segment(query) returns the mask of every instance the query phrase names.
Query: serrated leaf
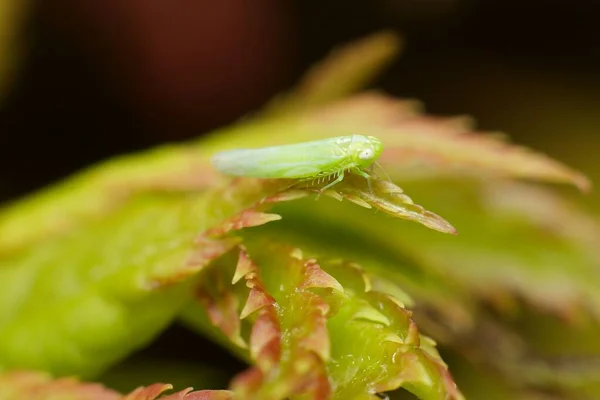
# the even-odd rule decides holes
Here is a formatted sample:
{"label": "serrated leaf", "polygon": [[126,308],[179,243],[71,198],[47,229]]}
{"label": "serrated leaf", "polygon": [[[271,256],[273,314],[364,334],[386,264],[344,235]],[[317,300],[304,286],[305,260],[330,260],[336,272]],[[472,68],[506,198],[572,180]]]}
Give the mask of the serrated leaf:
{"label": "serrated leaf", "polygon": [[[411,198],[404,194],[402,189],[390,182],[374,178],[371,179],[371,186],[369,186],[364,178],[353,175],[346,176],[344,181],[330,190],[337,192],[341,198],[345,198],[350,201],[366,208],[374,207],[392,216],[420,223],[429,228],[445,233],[456,234],[456,229],[448,222],[438,215],[425,209],[421,206],[414,203]],[[311,189],[317,192],[318,189]]]}
{"label": "serrated leaf", "polygon": [[[0,368],[35,368],[48,370],[58,374],[78,374],[84,376],[93,376],[149,341],[175,317],[182,306],[194,296],[192,277],[204,269],[210,262],[223,255],[239,242],[229,232],[266,223],[277,218],[257,210],[262,206],[267,207],[276,201],[286,201],[286,195],[271,200],[267,196],[282,183],[258,185],[241,179],[234,185],[203,193],[146,193],[126,202],[118,209],[100,219],[89,221],[83,231],[65,232],[38,245],[0,260],[0,338]],[[220,202],[211,217],[205,211],[213,198],[221,198],[226,190],[232,195],[230,203]],[[237,337],[237,326],[227,328],[231,338]]]}
{"label": "serrated leaf", "polygon": [[124,396],[99,384],[82,382],[72,378],[53,379],[48,375],[43,373],[22,371],[0,374],[0,400],[53,400],[57,399],[64,400],[154,400],[158,399],[165,400],[229,400],[233,398],[231,392],[224,390],[208,390],[194,391],[190,388],[174,393],[161,396],[172,389],[172,385],[159,383],[144,387],[140,387]]}
{"label": "serrated leaf", "polygon": [[[351,390],[354,385],[364,385],[379,393],[403,387],[424,399],[462,398],[439,355],[430,352],[430,344],[421,350],[421,338],[411,317],[411,313],[403,308],[391,295],[360,288],[362,282],[366,282],[364,277],[359,278],[355,273],[356,269],[350,263],[348,272],[344,273],[344,265],[323,263],[325,269],[335,271],[353,280],[355,291],[330,321],[328,325],[335,343],[344,355],[333,356],[337,361],[330,369],[333,379],[341,377],[350,378],[349,371],[355,371],[355,376],[341,392],[336,392],[337,398],[351,398],[359,389]],[[385,318],[364,316],[368,314],[385,316]],[[369,306],[373,310],[369,313],[364,313]],[[358,345],[353,343],[354,339],[362,342]],[[379,355],[372,359],[374,353]],[[363,382],[359,383],[361,374]],[[379,361],[371,363],[375,358]],[[409,365],[412,361],[417,363]]]}
{"label": "serrated leaf", "polygon": [[[255,399],[311,398],[352,399],[373,398],[374,392],[394,390],[402,385],[424,399],[461,398],[444,364],[428,342],[423,350],[419,349],[421,339],[409,313],[389,294],[369,291],[368,278],[353,264],[333,262],[324,271],[319,260],[304,258],[301,253],[286,246],[278,246],[271,242],[251,242],[252,246],[240,253],[237,270],[245,271],[248,289],[248,304],[255,303],[261,306],[252,306],[242,315],[252,319],[250,357],[255,360],[256,367],[239,375],[232,384],[232,389],[243,398]],[[317,392],[323,396],[331,391],[331,397],[318,397]],[[272,300],[255,302],[254,298]],[[240,294],[233,288],[232,293]]]}
{"label": "serrated leaf", "polygon": [[[436,190],[454,194],[430,199],[430,204],[434,204],[460,224],[461,240],[451,242],[420,234],[410,228],[403,235],[395,235],[397,243],[426,268],[431,268],[445,275],[450,274],[471,292],[496,304],[501,307],[505,299],[503,292],[517,294],[537,306],[567,318],[577,318],[576,310],[581,309],[599,319],[600,297],[596,289],[600,278],[598,271],[600,225],[596,220],[565,200],[546,190],[508,182],[481,183],[451,180],[433,180],[414,183],[409,187],[424,196]],[[390,233],[399,231],[388,224],[382,224],[377,227]]]}
{"label": "serrated leaf", "polygon": [[[269,120],[257,120],[247,126],[234,127],[220,132],[221,137],[215,136],[205,141],[205,148],[216,151],[226,148],[229,141],[243,141],[249,147],[257,147],[320,139],[357,133],[375,136],[382,140],[384,148],[380,161],[384,169],[392,175],[410,180],[419,178],[424,175],[432,176],[458,176],[490,178],[512,177],[551,182],[573,184],[583,190],[589,190],[591,183],[585,175],[545,155],[521,146],[511,144],[496,134],[490,134],[474,131],[469,119],[461,118],[440,118],[422,114],[413,102],[402,101],[382,94],[366,93],[332,103],[320,108]],[[285,131],[286,136],[274,137],[270,132]]]}
{"label": "serrated leaf", "polygon": [[[204,211],[199,197],[151,196],[137,199],[120,211],[88,225],[87,229],[53,239],[12,257],[0,260],[0,368],[34,368],[48,370],[58,374],[94,375],[135,349],[146,344],[175,317],[178,311],[191,297],[187,258],[192,253],[198,226],[194,221]],[[155,284],[159,276],[162,282],[168,276],[169,286]]]}
{"label": "serrated leaf", "polygon": [[123,397],[116,392],[94,383],[83,383],[71,378],[66,378],[54,380],[48,375],[34,372],[19,371],[15,372],[0,374],[0,400],[51,400],[60,398],[62,400],[118,400]]}
{"label": "serrated leaf", "polygon": [[176,193],[202,190],[215,180],[216,174],[211,170],[199,151],[188,146],[163,146],[142,153],[118,157],[83,171],[65,180],[18,201],[0,208],[0,256],[11,255],[45,240],[80,229],[85,229],[87,224],[101,221],[106,215],[117,212],[140,195],[146,193]]}
{"label": "serrated leaf", "polygon": [[[588,345],[564,365],[574,365],[578,372],[562,371],[559,361],[550,362],[531,351],[540,338],[527,343],[515,329],[489,315],[488,306],[494,305],[502,316],[511,319],[526,305],[533,305],[536,309],[554,313],[564,321],[584,323],[590,318],[597,319],[599,278],[597,264],[600,232],[597,220],[549,190],[510,182],[495,181],[486,183],[462,180],[424,180],[407,184],[411,193],[416,193],[457,221],[462,233],[458,238],[435,240],[436,235],[412,225],[399,229],[388,219],[377,216],[367,222],[349,206],[343,207],[335,201],[324,201],[314,205],[291,204],[279,206],[277,211],[286,217],[279,225],[266,227],[258,232],[264,237],[294,242],[306,249],[315,249],[322,253],[344,254],[363,263],[378,278],[386,277],[402,284],[403,288],[415,298],[418,312],[417,320],[422,328],[478,365],[491,365],[515,384],[559,386],[569,393],[574,390],[572,381],[559,383],[557,377],[576,376],[590,384],[598,352]],[[559,334],[554,327],[540,335],[555,337],[554,346],[566,340],[567,333]],[[582,340],[580,324],[564,329]],[[589,329],[595,333],[599,328],[595,325]],[[340,281],[346,289],[349,283]]]}
{"label": "serrated leaf", "polygon": [[[435,240],[433,235],[412,226],[407,229],[396,229],[390,221],[377,217],[366,223],[348,208],[343,209],[335,202],[323,202],[309,209],[292,204],[279,208],[278,212],[286,216],[282,224],[261,230],[266,233],[272,230],[278,240],[292,240],[306,248],[310,236],[312,244],[340,235],[347,241],[331,248],[331,239],[326,250],[365,260],[364,264],[372,268],[379,257],[385,259],[386,268],[416,300],[420,314],[419,323],[443,342],[470,357],[476,354],[477,363],[488,363],[503,372],[505,378],[525,386],[535,382],[550,386],[559,385],[566,391],[572,392],[572,383],[558,383],[557,377],[576,376],[590,384],[597,351],[588,350],[584,355],[574,356],[579,373],[562,371],[558,360],[550,364],[540,356],[535,357],[530,347],[540,340],[528,343],[519,338],[520,333],[494,320],[481,308],[482,304],[493,304],[499,311],[512,317],[523,305],[516,300],[523,299],[538,309],[555,313],[564,320],[583,322],[588,318],[597,318],[597,289],[600,278],[597,274],[598,222],[571,203],[546,190],[508,182],[481,183],[476,181],[432,180],[407,185],[410,191],[425,197],[459,223],[462,232],[457,241]],[[399,269],[406,273],[416,263],[425,272],[438,276],[437,283],[452,298],[437,302],[436,284],[426,280],[423,275],[394,274]],[[454,302],[472,314],[466,319],[448,312]],[[358,245],[372,249],[371,256],[361,257]],[[390,256],[391,251],[406,255],[404,261],[398,256],[395,266]],[[569,336],[564,332],[555,337],[555,346]],[[581,330],[569,331],[575,337],[581,338]],[[386,275],[385,271],[375,267],[378,276]],[[362,233],[353,236],[346,233],[351,230]],[[428,196],[437,190],[445,195]],[[557,329],[543,332],[544,337]],[[288,224],[293,227],[293,232],[287,230]]]}
{"label": "serrated leaf", "polygon": [[223,332],[234,345],[244,348],[247,348],[247,343],[241,336],[241,325],[239,315],[239,301],[238,297],[232,294],[226,287],[229,283],[223,282],[221,275],[210,271],[211,277],[205,277],[199,286],[196,292],[196,296],[206,310],[211,322]]}
{"label": "serrated leaf", "polygon": [[[176,356],[177,349],[164,348],[171,353],[168,357],[157,357],[144,351],[131,355],[125,361],[113,366],[94,380],[120,393],[129,393],[134,388],[147,385],[154,382],[168,382],[176,388],[198,387],[203,388],[226,388],[230,375],[225,368],[216,367],[213,363],[200,359],[184,359]],[[194,343],[179,341],[181,345],[193,347]]]}
{"label": "serrated leaf", "polygon": [[158,399],[163,400],[229,400],[233,399],[233,395],[230,391],[220,390],[208,390],[194,391],[190,388],[174,393],[161,396],[164,392],[172,389],[172,385],[164,384],[155,384],[150,386],[138,388],[133,392],[123,397],[122,400],[154,400]]}
{"label": "serrated leaf", "polygon": [[[401,229],[394,229],[395,222],[386,216],[373,214],[368,221],[363,219],[366,211],[362,214],[355,211],[354,206],[330,200],[321,200],[316,203],[308,199],[297,203],[283,204],[277,207],[278,212],[286,217],[280,223],[262,228],[254,232],[265,240],[281,240],[297,244],[308,251],[318,254],[326,254],[335,258],[343,255],[347,258],[369,267],[366,272],[356,272],[363,279],[368,279],[363,284],[370,289],[376,288],[386,293],[394,295],[400,303],[412,305],[412,301],[406,294],[416,297],[420,305],[428,305],[441,314],[438,316],[454,326],[467,328],[473,324],[472,311],[468,295],[459,283],[433,270],[423,268],[406,248],[402,239],[409,241]],[[348,288],[349,282],[342,282],[343,287]],[[418,231],[429,231],[415,226]],[[450,241],[455,240],[454,236],[449,238]]]}
{"label": "serrated leaf", "polygon": [[392,166],[390,171],[410,166],[403,174],[412,173],[416,176],[420,174],[417,168],[421,167],[425,173],[446,175],[450,172],[461,172],[468,175],[492,174],[498,177],[513,177],[552,182],[573,184],[583,191],[588,191],[591,187],[591,182],[585,175],[545,155],[507,141],[507,136],[474,131],[469,120],[462,118],[435,118],[427,116],[417,116],[390,124],[383,136],[391,149],[382,156],[381,163]]}

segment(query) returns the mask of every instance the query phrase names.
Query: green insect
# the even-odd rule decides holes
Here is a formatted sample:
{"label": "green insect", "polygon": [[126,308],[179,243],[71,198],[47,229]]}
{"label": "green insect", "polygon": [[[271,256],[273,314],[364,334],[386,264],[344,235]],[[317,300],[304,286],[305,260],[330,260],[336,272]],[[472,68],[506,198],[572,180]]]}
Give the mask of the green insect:
{"label": "green insect", "polygon": [[262,178],[316,179],[320,182],[336,178],[320,190],[328,189],[343,180],[345,173],[349,172],[366,178],[370,188],[371,182],[371,176],[364,170],[373,165],[382,153],[383,145],[377,137],[354,134],[350,136],[343,136],[294,144],[253,149],[241,149],[225,151],[215,154],[211,161],[214,167],[221,172],[229,175]]}

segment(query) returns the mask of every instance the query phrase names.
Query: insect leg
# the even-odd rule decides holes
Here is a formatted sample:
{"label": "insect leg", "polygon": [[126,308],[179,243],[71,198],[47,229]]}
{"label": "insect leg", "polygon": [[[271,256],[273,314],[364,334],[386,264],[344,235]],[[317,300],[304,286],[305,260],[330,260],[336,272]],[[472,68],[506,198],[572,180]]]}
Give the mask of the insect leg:
{"label": "insect leg", "polygon": [[345,172],[341,171],[335,180],[334,180],[328,184],[320,190],[322,192],[330,188],[336,184],[342,181],[344,177],[344,173]]}
{"label": "insect leg", "polygon": [[352,170],[352,172],[360,176],[364,177],[367,181],[369,189],[369,190],[372,194],[372,190],[371,177],[368,173],[358,168],[356,168]]}

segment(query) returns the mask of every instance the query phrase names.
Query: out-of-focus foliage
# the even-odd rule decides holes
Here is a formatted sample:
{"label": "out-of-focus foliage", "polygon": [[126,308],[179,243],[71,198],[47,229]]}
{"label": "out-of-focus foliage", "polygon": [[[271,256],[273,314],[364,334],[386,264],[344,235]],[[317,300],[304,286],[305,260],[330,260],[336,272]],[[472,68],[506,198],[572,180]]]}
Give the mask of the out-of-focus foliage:
{"label": "out-of-focus foliage", "polygon": [[66,400],[154,400],[158,398],[165,400],[232,400],[232,393],[224,390],[210,391],[194,391],[190,388],[174,393],[160,396],[173,388],[171,385],[158,383],[145,387],[140,387],[128,394],[122,395],[99,384],[82,382],[69,378],[65,378],[53,380],[49,375],[41,373],[21,372],[12,372],[0,376],[0,400],[18,400],[22,399],[51,400],[57,399]]}
{"label": "out-of-focus foliage", "polygon": [[289,113],[293,114],[327,104],[336,99],[342,98],[356,91],[361,89],[380,73],[395,57],[400,50],[402,43],[398,35],[390,32],[374,35],[367,40],[357,42],[352,45],[336,49],[330,57],[308,71],[300,84],[290,93],[279,96],[268,105],[262,114],[267,116],[282,115]]}
{"label": "out-of-focus foliage", "polygon": [[[580,398],[598,393],[593,354],[600,355],[597,341],[599,308],[598,221],[550,189],[513,181],[517,178],[575,185],[586,190],[591,185],[582,174],[541,154],[513,145],[498,135],[477,133],[466,118],[437,118],[423,114],[416,103],[372,92],[349,96],[395,54],[400,40],[386,32],[337,52],[298,86],[299,90],[279,98],[265,112],[198,141],[116,159],[83,172],[69,180],[0,210],[0,369],[42,369],[54,375],[98,376],[152,339],[177,317],[202,334],[211,337],[253,366],[233,379],[230,390],[243,399],[376,399],[376,393],[403,388],[423,399],[463,398],[436,348],[435,339],[455,363],[467,395],[489,398],[488,392],[519,398]],[[386,146],[380,161],[389,175],[426,208],[416,205],[397,185],[378,179],[370,192],[364,180],[349,177],[315,201],[317,187],[283,180],[229,179],[212,170],[207,160],[215,151],[230,147],[278,144],[356,133],[378,136]],[[568,319],[572,326],[548,325],[547,334],[557,339],[544,347],[533,342],[541,327],[530,321],[541,316],[547,320]],[[8,391],[27,397],[30,375],[1,374]],[[66,390],[63,380],[34,377],[44,390]],[[151,386],[125,398],[155,398],[166,386]],[[229,398],[230,393],[214,391],[172,398]],[[565,342],[561,357],[578,357],[567,365],[551,358]],[[73,399],[85,398],[80,385],[69,384]],[[567,379],[570,365],[579,369],[575,379]],[[576,323],[582,324],[589,333],[579,335]]]}

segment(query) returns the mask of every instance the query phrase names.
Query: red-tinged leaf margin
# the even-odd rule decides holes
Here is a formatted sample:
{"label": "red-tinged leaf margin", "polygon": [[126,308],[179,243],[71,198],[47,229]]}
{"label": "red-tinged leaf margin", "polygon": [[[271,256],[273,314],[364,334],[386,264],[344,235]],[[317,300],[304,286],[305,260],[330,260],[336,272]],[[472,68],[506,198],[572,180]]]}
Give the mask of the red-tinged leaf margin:
{"label": "red-tinged leaf margin", "polygon": [[214,326],[218,327],[233,344],[245,350],[248,346],[241,334],[241,322],[239,316],[239,308],[240,302],[238,297],[230,290],[229,283],[224,281],[223,276],[217,271],[211,269],[203,279],[196,290],[196,298],[207,312],[210,321]]}
{"label": "red-tinged leaf margin", "polygon": [[[438,232],[456,235],[457,231],[450,223],[440,216],[415,203],[401,188],[390,181],[372,177],[370,187],[365,178],[349,173],[342,182],[321,193],[338,201],[345,199],[359,206],[369,209],[374,208],[387,214],[397,218],[419,223]],[[305,191],[320,194],[320,187],[315,187],[310,182],[297,186]]]}
{"label": "red-tinged leaf margin", "polygon": [[[158,399],[165,400],[230,400],[234,397],[232,391],[222,390],[206,390],[194,391],[191,387],[175,393],[160,396],[173,389],[171,384],[158,383],[145,387],[140,387],[126,395],[122,395],[97,383],[82,382],[74,378],[65,378],[53,379],[50,374],[34,371],[13,371],[0,374],[0,399],[13,400],[40,400],[51,399],[84,400],[154,400]],[[7,392],[11,397],[4,397]]]}
{"label": "red-tinged leaf margin", "polygon": [[[81,400],[118,400],[122,398],[120,394],[99,384],[94,383],[80,382],[74,378],[67,378],[53,379],[49,374],[35,371],[11,371],[0,373],[0,399],[13,400],[43,400],[47,398],[57,398],[58,393],[66,399]],[[7,395],[11,397],[4,397]]]}
{"label": "red-tinged leaf margin", "polygon": [[[307,389],[316,393],[331,393],[325,365],[329,357],[329,335],[326,327],[329,305],[320,297],[308,290],[317,287],[329,287],[339,291],[342,287],[336,280],[321,269],[315,260],[302,261],[301,251],[289,251],[290,259],[299,263],[286,262],[286,271],[302,276],[296,283],[294,296],[305,296],[300,303],[312,307],[314,313],[300,321],[300,326],[305,327],[308,321],[314,324],[310,330],[314,334],[294,339],[294,356],[285,359],[295,361],[282,364],[282,351],[291,349],[282,349],[282,320],[290,311],[284,305],[278,304],[265,288],[259,277],[259,268],[253,263],[244,247],[242,246],[232,281],[233,285],[244,277],[249,290],[243,310],[238,311],[238,302],[234,301],[232,293],[226,294],[227,289],[219,290],[221,294],[204,296],[208,291],[201,292],[199,296],[213,323],[218,327],[237,345],[246,346],[240,334],[240,324],[227,322],[236,315],[251,322],[249,345],[250,356],[256,366],[239,375],[232,381],[231,388],[244,397],[277,398],[299,393],[308,394]],[[225,188],[222,194],[228,201],[251,205],[201,234],[202,241],[217,241],[233,231],[269,222],[278,218],[261,211],[273,204],[305,196],[310,187],[290,189],[290,182],[238,179],[233,179],[233,185]],[[375,187],[385,195],[395,196],[402,202],[412,206],[412,200],[393,184],[376,180]],[[410,385],[408,376],[391,379],[388,384],[382,384],[381,389],[389,388],[393,383]],[[360,177],[349,177],[350,182],[359,187],[366,185]],[[426,363],[428,358],[417,352],[419,359]],[[430,368],[436,369],[440,366],[430,361]],[[454,396],[450,387],[441,389]],[[438,369],[437,374],[448,373],[446,369]],[[451,377],[446,381],[453,383]],[[271,371],[277,371],[275,377]],[[260,200],[247,201],[252,198]],[[346,181],[341,187],[347,186]]]}
{"label": "red-tinged leaf margin", "polygon": [[[402,387],[429,399],[445,398],[458,400],[462,398],[444,362],[428,339],[420,335],[409,311],[392,294],[394,290],[383,292],[374,291],[370,279],[358,264],[332,260],[324,270],[314,259],[304,260],[301,251],[284,245],[256,243],[250,239],[250,252],[261,254],[258,258],[273,264],[264,270],[250,258],[249,251],[241,245],[235,271],[227,270],[223,276],[223,264],[213,270],[224,277],[231,276],[233,286],[244,278],[247,288],[246,301],[241,311],[238,306],[229,308],[229,318],[243,317],[250,329],[248,358],[256,365],[234,378],[229,388],[243,399],[280,399],[301,394],[309,399],[326,399],[333,395],[328,367],[331,349],[328,327],[330,313],[337,312],[348,287],[350,296],[358,296],[358,303],[350,307],[352,319],[387,327],[389,334],[384,334],[381,339],[389,358],[381,362],[396,364],[388,376],[368,377],[363,389],[370,393],[390,391]],[[269,294],[260,275],[266,273],[270,276],[270,284],[276,294]],[[232,286],[230,295],[245,296],[242,292]],[[207,285],[215,286],[215,280],[209,277]],[[345,267],[341,269],[331,268],[332,263]],[[341,282],[336,279],[336,275],[345,276]],[[273,281],[273,269],[277,270],[274,276],[278,280]],[[326,293],[341,293],[332,297]],[[402,365],[412,370],[404,371]],[[296,296],[292,302],[288,296]],[[361,384],[356,389],[361,390]]]}
{"label": "red-tinged leaf margin", "polygon": [[413,391],[416,395],[422,390],[417,386],[421,380],[425,381],[425,387],[430,379],[426,377],[424,378],[413,373],[416,371],[420,371],[424,368],[432,370],[434,374],[442,378],[441,385],[433,390],[450,399],[462,399],[463,397],[449,371],[447,366],[439,356],[428,351],[420,345],[423,340],[427,340],[435,344],[431,339],[421,336],[415,323],[412,318],[412,312],[406,309],[391,295],[374,291],[368,291],[365,296],[373,306],[390,319],[390,327],[395,328],[396,332],[407,332],[401,339],[402,345],[413,345],[412,350],[397,353],[399,362],[405,365],[400,374],[377,386],[376,389],[381,392],[392,390],[401,386]]}
{"label": "red-tinged leaf margin", "polygon": [[[156,192],[178,192],[203,191],[218,182],[219,175],[209,167],[208,163],[196,149],[180,145],[172,145],[155,148],[143,153],[120,156],[83,170],[57,184],[41,190],[15,202],[0,206],[0,255],[5,256],[16,253],[37,242],[83,227],[90,221],[101,219],[138,195]],[[34,221],[36,229],[29,229]]]}
{"label": "red-tinged leaf margin", "polygon": [[169,384],[158,383],[145,387],[139,387],[127,395],[124,396],[123,400],[151,400],[155,399],[162,394],[167,391],[173,389],[173,386]]}
{"label": "red-tinged leaf margin", "polygon": [[[188,259],[186,273],[191,274],[199,271],[212,262],[230,251],[241,242],[241,238],[227,235],[234,231],[257,226],[281,219],[279,215],[266,213],[258,211],[269,207],[274,203],[294,200],[309,195],[305,192],[292,190],[277,191],[282,187],[289,187],[289,182],[284,182],[263,180],[233,179],[230,185],[215,193],[215,197],[244,202],[250,197],[251,206],[225,219],[216,225],[208,229],[196,238],[194,251]],[[262,306],[261,301],[269,301],[260,297],[266,292],[256,290],[252,290],[240,317],[238,298],[231,293],[223,283],[220,274],[213,274],[210,278],[206,278],[198,287],[196,291],[197,298],[207,311],[210,321],[217,327],[236,345],[246,349],[248,345],[241,335],[241,329],[240,318],[244,319],[248,314],[255,311]],[[234,284],[251,271],[245,271],[241,264],[237,269],[232,282]],[[247,264],[247,268],[252,268],[252,264]]]}
{"label": "red-tinged leaf margin", "polygon": [[174,388],[169,384],[154,384],[147,387],[142,387],[135,390],[130,394],[125,396],[122,400],[154,400],[158,399],[163,400],[229,400],[233,399],[233,393],[226,390],[206,390],[194,391],[191,387],[178,392],[164,396],[158,397],[165,392]]}
{"label": "red-tinged leaf margin", "polygon": [[[395,390],[401,387],[423,398],[433,398],[461,400],[464,398],[453,379],[446,365],[434,348],[435,343],[429,338],[420,334],[412,316],[412,311],[406,309],[403,303],[391,294],[373,290],[373,285],[370,278],[357,263],[336,259],[321,263],[325,271],[337,277],[348,293],[367,301],[372,309],[360,308],[350,319],[361,319],[385,325],[390,332],[382,340],[381,345],[389,348],[392,352],[391,360],[381,360],[382,363],[389,362],[393,364],[402,366],[399,373],[392,373],[393,369],[388,368],[389,377],[373,383],[372,389],[380,393]],[[437,385],[431,384],[437,381]]]}
{"label": "red-tinged leaf margin", "polygon": [[291,274],[300,277],[298,284],[294,284],[295,290],[288,296],[296,296],[295,300],[304,307],[295,313],[285,304],[279,303],[268,293],[259,276],[261,270],[250,258],[246,249],[242,247],[240,253],[234,280],[244,278],[250,291],[247,302],[241,314],[244,318],[255,318],[250,339],[250,354],[256,365],[235,378],[231,385],[232,389],[244,397],[267,399],[279,399],[301,394],[313,399],[327,399],[331,392],[325,366],[330,354],[328,334],[326,324],[329,307],[327,303],[308,289],[316,287],[341,288],[339,284],[320,269],[314,260],[303,261],[298,256],[298,251],[290,251],[289,265],[285,265],[286,271],[291,270]]}
{"label": "red-tinged leaf margin", "polygon": [[[184,264],[174,271],[166,275],[158,275],[150,277],[145,284],[150,290],[180,282],[186,278],[198,273],[212,262],[229,252],[242,241],[237,236],[228,236],[230,233],[244,229],[259,226],[282,218],[277,214],[262,212],[275,203],[297,199],[309,195],[297,190],[288,190],[291,182],[287,180],[267,180],[238,178],[231,181],[229,185],[222,187],[211,194],[213,205],[218,206],[223,214],[233,209],[233,215],[227,215],[221,220],[197,235],[192,245],[192,249]],[[210,301],[206,297],[204,301]]]}
{"label": "red-tinged leaf margin", "polygon": [[246,285],[250,290],[245,304],[239,318],[246,318],[252,314],[256,314],[255,320],[250,337],[250,352],[252,359],[256,361],[258,368],[261,372],[261,376],[275,365],[279,361],[281,349],[279,341],[281,333],[275,308],[276,301],[270,296],[261,281],[258,274],[258,269],[249,257],[246,250],[242,247],[240,250],[238,262],[234,276],[238,276],[244,272],[243,278],[246,280]]}
{"label": "red-tinged leaf margin", "polygon": [[421,163],[428,167],[434,167],[441,173],[464,171],[475,174],[482,172],[503,177],[510,176],[521,178],[552,182],[573,184],[583,192],[589,192],[593,183],[585,175],[546,155],[521,145],[511,143],[507,135],[474,131],[472,119],[461,117],[444,118],[426,115],[412,117],[393,123],[382,132],[381,137],[386,145],[386,150],[382,155],[381,161],[393,173],[394,165],[402,166],[399,160],[406,164]]}
{"label": "red-tinged leaf margin", "polygon": [[457,231],[450,223],[440,216],[413,202],[411,198],[403,192],[403,190],[392,182],[383,180],[376,178],[371,178],[371,189],[366,183],[364,178],[352,175],[349,175],[336,191],[343,197],[355,203],[364,207],[366,204],[397,218],[405,219],[410,221],[419,223],[431,229],[444,233],[456,235]]}
{"label": "red-tinged leaf margin", "polygon": [[280,215],[263,212],[274,204],[295,200],[314,194],[318,195],[322,194],[340,201],[346,199],[364,208],[374,208],[394,217],[419,223],[429,228],[443,233],[456,234],[456,230],[447,220],[415,203],[401,188],[388,180],[383,180],[373,176],[370,186],[364,178],[348,172],[342,182],[325,191],[321,192],[322,188],[330,181],[325,180],[316,185],[314,181],[307,180],[303,181],[284,179],[263,180],[238,178],[233,180],[230,187],[219,193],[221,198],[229,199],[238,197],[257,199],[242,212],[226,219],[220,224],[207,231],[206,235],[212,237],[221,236],[233,230],[237,230],[260,225],[281,219]]}
{"label": "red-tinged leaf margin", "polygon": [[[308,110],[289,117],[284,121],[275,121],[278,129],[287,129],[289,133],[286,138],[276,139],[257,130],[254,137],[243,136],[257,146],[287,144],[294,140],[301,141],[317,140],[337,136],[359,133],[375,136],[382,140],[384,148],[380,161],[383,167],[394,177],[418,178],[423,172],[429,175],[447,175],[516,178],[576,185],[582,191],[590,190],[591,182],[584,174],[542,153],[507,141],[506,136],[491,132],[479,132],[474,129],[471,117],[440,117],[424,114],[418,102],[398,99],[377,92],[364,92],[348,98],[336,101],[314,110]],[[265,133],[273,128],[265,126]]]}

